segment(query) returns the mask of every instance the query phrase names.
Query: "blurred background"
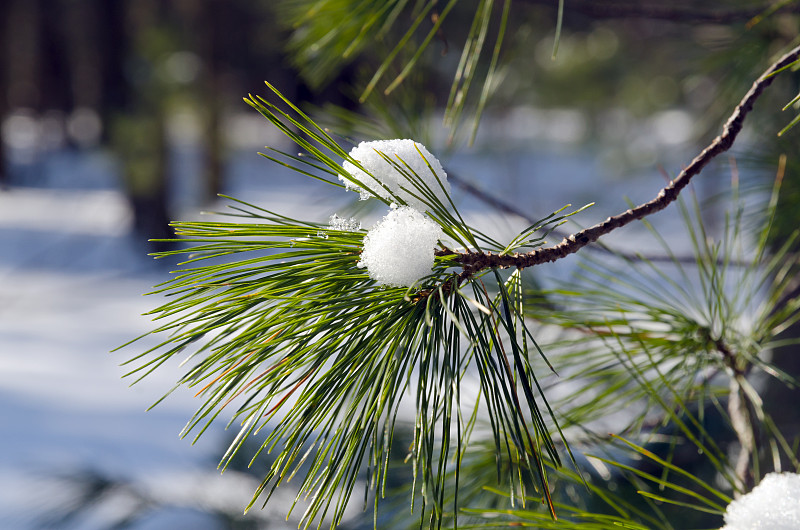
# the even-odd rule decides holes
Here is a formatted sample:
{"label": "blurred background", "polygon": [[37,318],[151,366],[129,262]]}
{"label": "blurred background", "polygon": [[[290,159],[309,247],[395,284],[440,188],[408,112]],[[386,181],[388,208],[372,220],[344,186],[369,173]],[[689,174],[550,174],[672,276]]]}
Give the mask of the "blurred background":
{"label": "blurred background", "polygon": [[[493,231],[508,235],[527,223],[513,210],[538,218],[566,204],[599,203],[579,218],[590,224],[655,195],[667,175],[675,175],[718,130],[735,104],[777,51],[798,39],[798,9],[792,1],[753,24],[765,6],[751,2],[721,2],[718,10],[699,2],[684,2],[663,10],[658,2],[621,2],[602,8],[591,2],[569,2],[554,60],[557,2],[518,1],[504,42],[502,66],[475,138],[442,126],[442,114],[475,7],[461,2],[405,81],[388,95],[381,89],[360,100],[366,82],[412,23],[409,16],[374,42],[334,61],[313,47],[326,45],[313,20],[297,15],[312,2],[231,0],[4,0],[0,5],[0,497],[0,528],[296,528],[297,520],[285,520],[285,503],[273,502],[275,508],[239,515],[261,478],[242,467],[219,476],[215,466],[231,437],[220,424],[195,444],[177,435],[198,403],[180,390],[148,413],[144,410],[172,387],[179,368],[167,367],[129,389],[122,362],[156,342],[148,339],[120,352],[108,352],[151,329],[146,313],[158,300],[140,296],[162,281],[174,263],[146,256],[171,245],[147,240],[171,237],[168,222],[224,207],[216,197],[222,192],[277,211],[289,208],[319,219],[358,208],[352,197],[281,168],[256,154],[265,145],[293,151],[281,134],[241,100],[249,93],[266,94],[265,79],[332,128],[345,144],[380,137],[415,137],[441,158],[454,182],[457,205]],[[728,187],[733,174],[757,193],[772,186],[779,154],[789,154],[780,226],[792,231],[798,224],[797,134],[774,136],[793,116],[779,111],[798,91],[797,75],[782,77],[762,100],[731,158],[715,162],[697,182],[695,192],[707,198]],[[398,55],[411,58],[434,20],[433,15]],[[647,237],[633,230],[613,240],[624,247],[642,249]],[[491,56],[487,50],[475,67],[487,69]],[[666,214],[658,221],[668,228],[679,221]],[[565,277],[569,267],[545,271],[554,277]]]}
{"label": "blurred background", "polygon": [[262,89],[267,78],[294,100],[346,102],[335,88],[311,92],[291,68],[281,45],[288,31],[277,24],[272,2],[230,1],[13,0],[0,5],[0,285],[0,528],[114,528],[228,528],[238,519],[256,527],[285,527],[285,513],[259,512],[244,520],[241,515],[259,480],[234,471],[221,480],[215,466],[229,436],[221,429],[193,447],[177,436],[195,404],[189,396],[180,396],[149,414],[144,411],[174,384],[175,370],[131,389],[119,364],[134,352],[109,354],[110,350],[147,331],[149,318],[139,316],[153,307],[155,301],[142,297],[175,265],[154,261],[147,253],[168,248],[147,239],[171,237],[168,221],[197,214],[223,192],[252,199],[254,193],[268,193],[272,202],[296,203],[300,194],[311,195],[255,153],[265,144],[285,144],[257,113],[249,112],[241,97]]}

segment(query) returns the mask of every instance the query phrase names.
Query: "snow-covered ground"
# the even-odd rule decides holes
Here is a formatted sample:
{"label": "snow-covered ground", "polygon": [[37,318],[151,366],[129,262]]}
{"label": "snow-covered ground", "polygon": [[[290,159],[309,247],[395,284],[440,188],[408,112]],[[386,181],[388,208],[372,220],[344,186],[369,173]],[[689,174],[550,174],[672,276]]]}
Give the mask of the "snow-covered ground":
{"label": "snow-covered ground", "polygon": [[[172,387],[178,374],[176,366],[166,366],[132,388],[122,376],[128,370],[119,364],[155,342],[147,339],[116,353],[111,350],[150,330],[150,318],[141,315],[156,306],[157,298],[142,295],[167,278],[167,268],[144,255],[144,245],[130,237],[131,213],[122,193],[108,188],[78,190],[16,187],[0,191],[0,528],[26,529],[66,510],[85,485],[78,478],[116,481],[130,486],[128,493],[111,493],[91,518],[76,520],[75,528],[106,528],[141,498],[152,498],[176,507],[143,519],[135,528],[217,528],[213,520],[201,514],[204,509],[240,514],[258,484],[254,478],[236,473],[217,474],[215,467],[231,435],[213,428],[194,445],[177,435],[199,403],[187,393],[177,392],[149,413],[144,410]],[[313,206],[315,198],[299,190],[250,191],[257,203],[277,208],[302,202]],[[256,512],[255,517],[283,521],[287,504],[279,503],[281,512]]]}
{"label": "snow-covered ground", "polygon": [[[0,528],[28,528],[70,498],[68,480],[58,488],[52,487],[54,477],[87,471],[118,480],[133,481],[174,472],[178,476],[208,471],[223,437],[216,432],[193,447],[176,435],[194,405],[189,397],[180,395],[149,413],[143,410],[171,385],[176,373],[166,370],[132,388],[121,377],[125,370],[118,365],[132,352],[110,354],[110,350],[148,330],[148,320],[140,315],[152,307],[153,301],[142,296],[164,273],[136,252],[129,235],[130,215],[122,194],[111,190],[77,191],[19,188],[0,192],[0,398]],[[110,521],[83,521],[88,527],[101,528]]]}

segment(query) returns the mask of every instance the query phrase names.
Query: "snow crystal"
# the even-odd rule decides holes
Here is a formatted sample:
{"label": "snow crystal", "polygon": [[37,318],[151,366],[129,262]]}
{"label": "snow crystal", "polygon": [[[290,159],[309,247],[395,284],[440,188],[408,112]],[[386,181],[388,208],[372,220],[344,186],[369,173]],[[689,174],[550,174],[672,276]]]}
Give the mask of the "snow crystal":
{"label": "snow crystal", "polygon": [[367,268],[371,278],[383,285],[398,287],[411,286],[418,280],[430,273],[434,262],[434,252],[437,241],[444,235],[441,227],[432,220],[410,207],[399,207],[391,211],[368,232],[364,240],[364,248],[358,266]]}
{"label": "snow crystal", "polygon": [[357,219],[353,218],[344,218],[335,214],[330,217],[329,226],[331,230],[348,231],[352,232],[361,229],[361,223]]}
{"label": "snow crystal", "polygon": [[[424,211],[428,208],[425,203],[399,188],[403,187],[420,197],[424,197],[423,193],[400,171],[381,156],[382,153],[392,159],[405,171],[417,175],[443,204],[449,204],[445,193],[450,194],[450,186],[441,164],[422,144],[408,139],[394,139],[362,142],[350,151],[350,157],[359,162],[371,175],[366,173],[347,160],[343,161],[343,169],[385,200],[391,200],[391,196],[380,183],[384,184],[395,195],[417,210]],[[360,192],[362,201],[368,199],[372,194],[340,176],[348,189]],[[440,181],[430,172],[432,167]]]}
{"label": "snow crystal", "polygon": [[749,493],[731,502],[728,506],[724,518],[726,525],[722,530],[796,530],[800,528],[800,475],[791,473],[770,473]]}

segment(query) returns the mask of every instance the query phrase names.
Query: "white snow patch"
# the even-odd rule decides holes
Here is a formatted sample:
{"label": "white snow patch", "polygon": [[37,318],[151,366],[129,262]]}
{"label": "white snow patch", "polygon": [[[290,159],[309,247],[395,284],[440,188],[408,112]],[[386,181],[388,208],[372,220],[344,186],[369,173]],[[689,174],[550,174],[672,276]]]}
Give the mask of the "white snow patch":
{"label": "white snow patch", "polygon": [[797,530],[800,526],[800,475],[791,473],[770,473],[764,477],[760,484],[749,493],[731,502],[728,506],[724,518],[726,525],[722,530]]}
{"label": "white snow patch", "polygon": [[[341,176],[339,177],[345,184],[348,190],[359,191],[362,201],[371,198],[372,192],[391,202],[392,197],[381,184],[385,185],[394,195],[419,211],[424,211],[428,208],[425,202],[411,195],[424,198],[425,194],[407,178],[403,171],[416,174],[443,204],[448,204],[447,196],[450,192],[450,186],[441,164],[422,144],[409,139],[394,139],[362,142],[350,151],[349,156],[359,162],[368,173],[366,173],[347,160],[343,161],[343,168],[368,189],[363,189]],[[381,153],[390,158],[399,165],[402,171],[384,159]],[[403,191],[402,186],[411,192]],[[432,168],[436,176],[431,173]]]}
{"label": "white snow patch", "polygon": [[330,229],[334,230],[345,231],[353,232],[361,229],[361,223],[355,218],[345,218],[341,217],[336,214],[334,214],[330,217],[329,224]]}
{"label": "white snow patch", "polygon": [[391,211],[368,232],[364,240],[364,249],[359,263],[359,267],[367,267],[370,277],[382,285],[399,287],[410,286],[423,277],[430,273],[434,262],[434,252],[437,241],[444,235],[440,226],[419,212],[409,207],[399,207]]}
{"label": "white snow patch", "polygon": [[57,232],[61,234],[122,236],[129,233],[132,217],[128,201],[122,193],[112,190],[46,190],[31,188],[11,188],[0,193],[0,229],[16,229]]}

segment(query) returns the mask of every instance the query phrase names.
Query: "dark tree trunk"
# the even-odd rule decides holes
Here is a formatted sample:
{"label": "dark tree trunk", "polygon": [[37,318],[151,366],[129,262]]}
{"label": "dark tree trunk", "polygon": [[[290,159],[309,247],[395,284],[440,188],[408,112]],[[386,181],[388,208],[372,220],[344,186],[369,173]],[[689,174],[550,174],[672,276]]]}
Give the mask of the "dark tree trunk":
{"label": "dark tree trunk", "polygon": [[7,59],[7,74],[8,84],[7,101],[10,108],[24,107],[35,108],[39,105],[38,73],[41,53],[39,12],[38,3],[27,0],[7,0],[7,32],[3,34],[4,39],[3,46]]}
{"label": "dark tree trunk", "polygon": [[[114,118],[113,142],[122,162],[125,187],[132,207],[134,218],[133,224],[137,237],[148,240],[172,236],[168,228],[169,214],[167,147],[165,129],[165,95],[158,82],[155,70],[158,57],[154,57],[146,40],[147,31],[158,27],[161,15],[158,0],[128,0],[124,2],[125,56],[139,65],[139,70],[129,73],[128,84],[131,88],[130,95],[121,113]],[[165,243],[150,243],[150,251],[164,250]]]}
{"label": "dark tree trunk", "polygon": [[[71,108],[87,108],[97,111],[101,108],[103,87],[102,78],[103,73],[102,62],[102,51],[106,43],[100,40],[100,18],[101,14],[97,0],[82,0],[78,1],[70,0],[64,12],[63,24],[66,35],[67,49],[70,75],[69,79],[72,97]],[[97,45],[102,42],[102,46]]]}
{"label": "dark tree trunk", "polygon": [[[8,90],[8,86],[10,82],[10,78],[8,74],[9,48],[6,41],[0,37],[0,126],[4,122],[7,117],[9,111]],[[7,156],[1,130],[0,133],[0,191],[8,187],[8,177]],[[8,4],[4,4],[0,9],[0,36],[7,36],[9,33],[8,20]]]}
{"label": "dark tree trunk", "polygon": [[[112,117],[113,113],[128,106],[132,91],[125,77],[126,54],[129,46],[126,46],[125,29],[125,0],[97,0],[94,7],[98,23],[97,33],[99,41],[104,44],[99,50],[99,66],[101,73],[100,109],[103,122],[108,125]],[[106,125],[104,141],[110,141],[110,130]]]}
{"label": "dark tree trunk", "polygon": [[201,58],[205,66],[205,73],[201,90],[201,97],[205,111],[204,143],[205,201],[213,200],[222,189],[224,141],[222,131],[222,118],[225,89],[224,85],[225,77],[223,55],[225,51],[222,44],[225,36],[225,32],[234,29],[227,27],[228,15],[230,10],[228,5],[218,0],[209,0],[201,3],[201,26],[204,39],[200,44]]}

